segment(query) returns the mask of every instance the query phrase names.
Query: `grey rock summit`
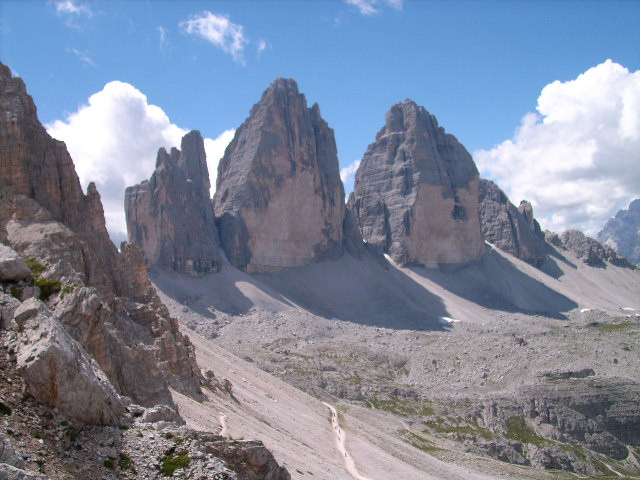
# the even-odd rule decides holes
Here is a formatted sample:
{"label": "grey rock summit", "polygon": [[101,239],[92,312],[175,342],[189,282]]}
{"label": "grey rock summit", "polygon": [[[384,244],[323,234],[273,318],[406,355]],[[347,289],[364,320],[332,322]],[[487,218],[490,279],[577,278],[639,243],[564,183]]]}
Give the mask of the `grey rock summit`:
{"label": "grey rock summit", "polygon": [[317,103],[308,109],[305,97],[298,90],[297,84],[292,79],[277,79],[263,94],[261,99],[251,110],[250,115],[237,130],[218,167],[217,185],[214,201],[215,214],[221,242],[228,259],[233,265],[248,272],[265,272],[306,265],[327,258],[338,256],[343,250],[343,224],[345,216],[344,191],[340,178],[336,146],[333,131],[322,118]]}
{"label": "grey rock summit", "polygon": [[180,150],[173,147],[169,153],[163,148],[159,148],[155,170],[150,179],[127,188],[125,194],[125,209],[129,241],[139,246],[147,262],[170,267],[178,271],[196,275],[218,271],[220,264],[214,214],[210,198],[210,183],[203,140],[198,131],[191,131],[183,137]]}
{"label": "grey rock summit", "polygon": [[375,142],[369,145],[356,174],[354,191],[349,201],[349,208],[355,213],[365,241],[377,247],[401,264],[423,264],[429,266],[464,263],[480,258],[485,251],[478,214],[478,196],[479,174],[471,156],[459,142],[438,125],[436,118],[410,99],[393,106],[387,114],[385,126],[377,134]]}
{"label": "grey rock summit", "polygon": [[537,221],[533,218],[533,210],[531,204],[526,201],[522,201],[518,209],[512,204],[504,192],[492,181],[481,179],[479,186],[479,212],[482,232],[486,240],[502,250],[535,266],[540,266],[544,260],[545,254],[545,245],[544,236]]}
{"label": "grey rock summit", "polygon": [[633,263],[640,266],[640,198],[631,202],[627,210],[619,210],[613,219],[608,220],[603,229],[598,233],[597,237],[600,242],[618,251]]}

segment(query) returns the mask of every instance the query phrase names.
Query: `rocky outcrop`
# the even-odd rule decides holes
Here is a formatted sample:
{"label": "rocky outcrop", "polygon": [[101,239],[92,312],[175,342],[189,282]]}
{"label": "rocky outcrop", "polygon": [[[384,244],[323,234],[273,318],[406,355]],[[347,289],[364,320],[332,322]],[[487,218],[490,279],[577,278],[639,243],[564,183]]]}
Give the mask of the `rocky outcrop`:
{"label": "rocky outcrop", "polygon": [[533,215],[533,210],[530,202],[522,201],[519,208],[515,207],[509,200],[505,193],[492,181],[481,179],[479,186],[479,203],[478,208],[483,236],[486,240],[502,250],[535,266],[540,266],[545,259],[544,237],[538,224]]}
{"label": "rocky outcrop", "polygon": [[223,439],[208,443],[207,447],[207,451],[225,460],[233,470],[237,472],[239,480],[288,480],[292,477],[285,468],[278,465],[271,452],[259,441],[241,441],[231,445]]}
{"label": "rocky outcrop", "polygon": [[40,300],[30,299],[22,304],[14,313],[14,319],[18,327],[16,346],[16,359],[18,368],[27,385],[30,394],[41,403],[57,408],[59,412],[68,418],[88,424],[117,424],[123,412],[124,406],[114,388],[95,362],[75,340],[70,337],[49,309]]}
{"label": "rocky outcrop", "polygon": [[608,220],[603,229],[598,233],[597,238],[601,243],[619,252],[631,262],[640,266],[640,198],[631,202],[627,210],[620,210],[613,219]]}
{"label": "rocky outcrop", "polygon": [[576,256],[589,266],[598,267],[606,267],[608,263],[618,266],[628,268],[636,268],[617,252],[610,247],[605,245],[604,246],[594,239],[586,236],[583,232],[576,230],[568,230],[559,237],[561,242],[562,247],[573,252]]}
{"label": "rocky outcrop", "polygon": [[386,116],[386,124],[376,136],[376,141],[368,147],[356,174],[354,191],[349,201],[349,208],[355,213],[365,241],[390,255],[396,261],[402,264],[423,264],[429,266],[464,263],[478,259],[485,252],[478,214],[478,194],[479,180],[477,168],[468,152],[453,136],[445,133],[433,116],[409,99],[393,106]]}
{"label": "rocky outcrop", "polygon": [[338,256],[343,250],[344,190],[340,179],[336,147],[333,132],[322,118],[317,103],[309,109],[294,80],[278,79],[264,92],[260,101],[252,108],[249,118],[238,128],[219,165],[214,205],[217,224],[222,245],[229,261],[235,266],[249,272],[265,272],[306,265],[328,257]]}
{"label": "rocky outcrop", "polygon": [[196,275],[218,271],[221,259],[218,252],[214,213],[210,198],[210,184],[203,141],[199,131],[192,131],[183,137],[180,150],[172,148],[169,154],[163,147],[158,151],[156,169],[149,180],[127,188],[125,194],[125,209],[129,241],[139,246],[148,263],[168,266],[178,271]]}
{"label": "rocky outcrop", "polygon": [[53,286],[47,304],[69,333],[94,359],[118,392],[143,405],[172,404],[168,385],[190,395],[198,394],[201,377],[190,342],[178,330],[176,321],[172,319],[152,288],[134,247],[123,246],[124,254],[120,254],[108,237],[100,196],[93,184],[83,193],[71,159],[64,144],[51,138],[38,121],[35,107],[21,80],[12,77],[8,68],[0,64],[0,232],[0,241],[11,247],[24,258],[32,258],[42,285]]}

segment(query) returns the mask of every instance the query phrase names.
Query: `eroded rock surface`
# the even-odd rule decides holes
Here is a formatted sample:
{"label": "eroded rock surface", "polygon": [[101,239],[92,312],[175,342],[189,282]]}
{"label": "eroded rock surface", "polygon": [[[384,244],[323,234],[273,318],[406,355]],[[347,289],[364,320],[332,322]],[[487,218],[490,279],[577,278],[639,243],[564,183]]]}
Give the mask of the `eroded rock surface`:
{"label": "eroded rock surface", "polygon": [[40,300],[30,299],[22,304],[14,313],[14,319],[18,326],[16,349],[16,359],[18,368],[26,382],[30,394],[40,402],[56,408],[66,417],[88,424],[112,425],[118,423],[123,412],[124,406],[113,386],[95,362],[78,343],[70,336],[48,308]]}
{"label": "eroded rock surface", "polygon": [[616,250],[634,264],[640,265],[640,199],[633,200],[627,210],[622,210],[618,211],[614,218],[610,219],[599,233],[597,237],[600,242]]}
{"label": "eroded rock surface", "polygon": [[265,272],[311,264],[324,258],[337,256],[343,251],[344,191],[340,178],[336,147],[333,132],[322,118],[317,103],[309,109],[294,80],[278,78],[264,93],[261,99],[252,109],[249,117],[238,129],[218,167],[217,186],[214,202],[216,219],[222,245],[230,262],[235,266],[249,272]]}
{"label": "eroded rock surface", "polygon": [[469,153],[453,136],[445,133],[433,116],[409,99],[393,106],[386,116],[386,124],[376,136],[376,141],[368,147],[356,174],[354,191],[348,206],[356,215],[365,241],[377,247],[401,264],[423,264],[429,266],[464,263],[478,259],[485,252],[478,214],[478,171]]}
{"label": "eroded rock surface", "polygon": [[625,258],[609,246],[603,245],[593,238],[586,236],[583,232],[576,230],[568,230],[559,237],[563,248],[573,251],[577,257],[589,266],[598,267],[606,267],[608,262],[614,265],[629,268],[635,267]]}
{"label": "eroded rock surface", "polygon": [[479,212],[482,232],[486,240],[502,250],[535,266],[539,266],[543,262],[545,254],[544,243],[544,236],[537,222],[533,216],[533,210],[529,202],[522,201],[519,208],[515,207],[509,200],[505,193],[492,181],[481,179],[479,187]]}
{"label": "eroded rock surface", "polygon": [[156,169],[149,180],[127,188],[125,195],[125,208],[129,241],[138,245],[149,263],[168,266],[178,271],[196,275],[216,271],[220,268],[220,256],[218,252],[214,213],[210,198],[210,184],[203,141],[199,131],[192,131],[183,137],[180,150],[173,147],[169,153],[163,148],[158,151]]}
{"label": "eroded rock surface", "polygon": [[[47,298],[48,306],[61,321],[70,334],[95,360],[118,392],[144,405],[172,404],[168,385],[190,395],[198,394],[201,377],[190,342],[178,330],[176,321],[170,317],[149,282],[135,246],[124,246],[122,255],[108,238],[100,196],[93,184],[83,193],[71,159],[64,144],[51,138],[39,122],[33,102],[20,78],[12,78],[9,68],[0,64],[0,202],[0,241],[12,248],[25,259],[31,257],[36,263],[42,286],[51,290]],[[16,292],[22,300],[35,294],[23,295],[32,286],[28,285]]]}

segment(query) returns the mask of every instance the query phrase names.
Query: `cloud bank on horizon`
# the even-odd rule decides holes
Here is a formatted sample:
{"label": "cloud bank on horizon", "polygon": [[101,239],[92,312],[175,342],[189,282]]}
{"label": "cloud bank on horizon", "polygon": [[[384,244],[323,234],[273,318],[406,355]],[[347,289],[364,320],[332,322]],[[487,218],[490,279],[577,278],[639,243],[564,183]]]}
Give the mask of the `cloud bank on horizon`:
{"label": "cloud bank on horizon", "polygon": [[[86,187],[91,180],[95,182],[101,195],[108,230],[114,243],[118,244],[127,237],[124,203],[125,188],[150,177],[155,167],[156,154],[159,148],[180,147],[181,137],[189,131],[174,124],[160,107],[149,104],[146,96],[132,85],[118,81],[112,81],[88,99],[88,103],[79,107],[77,111],[68,115],[65,120],[57,120],[45,126],[50,136],[65,142],[73,160],[82,186]],[[203,138],[211,180],[214,190],[217,173],[217,165],[227,145],[233,137],[235,129],[223,131],[216,139]]]}
{"label": "cloud bank on horizon", "polygon": [[494,180],[516,204],[524,198],[534,205],[536,216],[545,228],[559,232],[572,228],[580,229],[593,237],[620,208],[626,208],[632,199],[640,197],[640,71],[632,72],[609,59],[603,63],[589,69],[573,80],[564,82],[556,81],[544,87],[538,99],[537,113],[529,113],[524,116],[512,139],[506,140],[490,150],[475,151],[474,157],[482,176]]}

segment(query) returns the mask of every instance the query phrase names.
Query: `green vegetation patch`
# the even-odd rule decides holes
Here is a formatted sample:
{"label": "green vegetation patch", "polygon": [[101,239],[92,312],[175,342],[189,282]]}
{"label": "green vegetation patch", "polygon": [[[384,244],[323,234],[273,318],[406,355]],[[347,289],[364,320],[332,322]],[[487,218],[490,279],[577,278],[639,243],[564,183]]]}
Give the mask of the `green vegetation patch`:
{"label": "green vegetation patch", "polygon": [[62,299],[68,294],[72,293],[75,289],[78,286],[74,284],[75,285],[69,285],[65,287],[62,291],[61,295],[61,299]]}
{"label": "green vegetation patch", "polygon": [[25,262],[30,269],[34,280],[34,284],[40,289],[40,300],[45,301],[52,295],[61,291],[62,287],[60,280],[41,277],[41,275],[46,269],[46,267],[36,259],[28,256],[25,260]]}
{"label": "green vegetation patch", "polygon": [[486,440],[491,440],[494,436],[492,432],[479,426],[475,420],[472,422],[468,422],[460,418],[450,417],[443,418],[439,417],[434,420],[425,422],[424,423],[429,429],[435,432],[443,434],[449,434],[454,433],[478,436]]}
{"label": "green vegetation patch", "polygon": [[512,440],[535,445],[541,445],[548,442],[546,439],[540,436],[530,427],[526,423],[524,416],[515,416],[509,418],[505,421],[506,433],[506,438]]}
{"label": "green vegetation patch", "polygon": [[639,326],[635,323],[630,321],[623,321],[625,322],[616,323],[612,324],[602,325],[598,327],[601,332],[606,333],[612,333]]}
{"label": "green vegetation patch", "polygon": [[186,467],[190,464],[191,458],[187,454],[187,452],[179,452],[179,453],[165,457],[162,461],[160,471],[165,476],[172,476],[175,471]]}
{"label": "green vegetation patch", "polygon": [[434,443],[421,435],[411,431],[407,430],[401,430],[400,433],[403,439],[412,446],[421,450],[428,453],[443,450],[440,448],[436,447]]}
{"label": "green vegetation patch", "polygon": [[380,399],[375,396],[366,401],[366,403],[369,408],[385,411],[396,415],[403,416],[415,415],[428,416],[434,415],[435,411],[424,401],[420,402],[413,402],[409,400],[394,396],[392,396],[388,399]]}
{"label": "green vegetation patch", "polygon": [[36,259],[32,257],[29,257],[25,259],[25,264],[29,267],[34,277],[39,277],[46,269],[46,267]]}
{"label": "green vegetation patch", "polygon": [[119,460],[118,465],[120,469],[125,470],[134,470],[133,463],[132,459],[125,453],[120,453],[119,456]]}

